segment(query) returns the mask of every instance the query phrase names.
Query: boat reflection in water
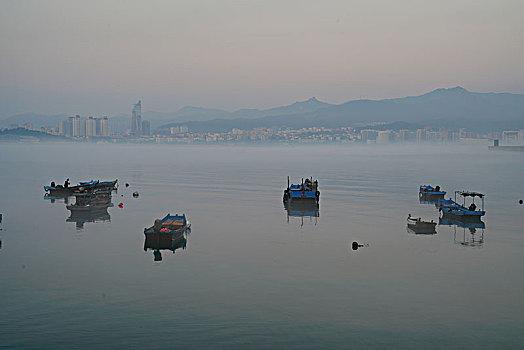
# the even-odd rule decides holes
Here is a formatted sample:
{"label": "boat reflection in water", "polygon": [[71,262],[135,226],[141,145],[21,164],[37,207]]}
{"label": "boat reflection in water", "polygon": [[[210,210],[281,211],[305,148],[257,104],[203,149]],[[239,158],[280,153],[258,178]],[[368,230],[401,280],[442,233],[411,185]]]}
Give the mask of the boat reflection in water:
{"label": "boat reflection in water", "polygon": [[162,261],[161,250],[170,250],[174,254],[176,250],[180,248],[185,249],[187,245],[187,235],[189,231],[187,229],[185,232],[181,232],[176,234],[154,233],[149,234],[145,235],[144,251],[153,250],[154,261]]}
{"label": "boat reflection in water", "polygon": [[429,196],[419,196],[419,202],[422,204],[432,204],[436,206],[438,208],[439,205],[438,202],[440,198],[439,197]]}
{"label": "boat reflection in water", "polygon": [[66,205],[66,208],[71,211],[70,217],[65,221],[70,222],[76,222],[76,229],[83,229],[85,222],[103,222],[110,221],[110,215],[107,210],[108,208],[113,206],[111,194],[111,191],[103,190],[91,192],[75,194],[76,201],[75,204],[70,205]]}
{"label": "boat reflection in water", "polygon": [[[484,241],[484,237],[485,223],[478,218],[470,219],[458,219],[443,215],[439,220],[439,225],[453,226],[454,230],[454,243],[464,246],[479,247],[483,245]],[[462,235],[460,235],[460,228],[462,228]]]}
{"label": "boat reflection in water", "polygon": [[291,201],[284,201],[284,206],[287,213],[287,221],[289,224],[289,217],[301,217],[301,228],[304,223],[304,217],[309,217],[312,222],[314,217],[314,224],[317,225],[317,220],[320,215],[319,208],[319,204],[312,201],[311,202]]}
{"label": "boat reflection in water", "polygon": [[72,197],[69,195],[55,195],[45,194],[44,196],[44,200],[48,200],[52,203],[55,203],[57,200],[66,204],[66,205],[69,204],[69,197]]}

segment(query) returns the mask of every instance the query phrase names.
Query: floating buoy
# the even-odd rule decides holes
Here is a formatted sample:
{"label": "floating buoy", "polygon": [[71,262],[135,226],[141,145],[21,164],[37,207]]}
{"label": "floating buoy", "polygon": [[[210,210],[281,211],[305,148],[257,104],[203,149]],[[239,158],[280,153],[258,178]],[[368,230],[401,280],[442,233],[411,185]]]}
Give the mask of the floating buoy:
{"label": "floating buoy", "polygon": [[352,250],[356,250],[361,247],[367,247],[370,245],[368,244],[359,244],[358,242],[354,241],[351,246],[352,248]]}
{"label": "floating buoy", "polygon": [[519,199],[519,204],[521,204],[521,206],[524,202],[522,199],[520,201]]}
{"label": "floating buoy", "polygon": [[118,206],[119,208],[123,208],[123,203],[119,203]]}
{"label": "floating buoy", "polygon": [[129,187],[129,183],[125,183],[125,187]]}
{"label": "floating buoy", "polygon": [[139,193],[135,191],[133,194],[133,197],[137,198],[138,196],[139,198]]}

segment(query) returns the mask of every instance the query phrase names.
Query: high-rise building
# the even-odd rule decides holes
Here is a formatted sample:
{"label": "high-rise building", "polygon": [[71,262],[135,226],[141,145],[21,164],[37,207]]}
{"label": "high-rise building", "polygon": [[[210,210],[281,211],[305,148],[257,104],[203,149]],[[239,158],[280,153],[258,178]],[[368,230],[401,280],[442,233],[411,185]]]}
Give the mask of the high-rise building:
{"label": "high-rise building", "polygon": [[68,119],[66,120],[61,121],[59,125],[59,134],[62,135],[70,137],[72,136],[73,122],[73,117],[68,117]]}
{"label": "high-rise building", "polygon": [[142,116],[141,115],[141,101],[139,100],[134,106],[132,112],[131,134],[136,136],[140,136],[141,134],[142,121],[141,120]]}
{"label": "high-rise building", "polygon": [[110,126],[110,122],[107,116],[105,116],[101,119],[100,120],[100,136],[105,137],[110,137],[111,135]]}
{"label": "high-rise building", "polygon": [[91,137],[98,136],[96,128],[97,120],[99,118],[87,117],[89,118],[85,120],[85,131],[86,129],[85,136],[87,137]]}
{"label": "high-rise building", "polygon": [[72,136],[75,137],[83,137],[85,136],[85,132],[84,125],[82,122],[80,115],[76,115],[72,120]]}
{"label": "high-rise building", "polygon": [[378,134],[379,133],[375,130],[361,130],[360,135],[361,133],[361,139],[363,143],[368,143],[375,142]]}
{"label": "high-rise building", "polygon": [[141,129],[142,135],[146,135],[149,136],[150,134],[150,122],[147,120],[143,120],[142,123],[142,127]]}

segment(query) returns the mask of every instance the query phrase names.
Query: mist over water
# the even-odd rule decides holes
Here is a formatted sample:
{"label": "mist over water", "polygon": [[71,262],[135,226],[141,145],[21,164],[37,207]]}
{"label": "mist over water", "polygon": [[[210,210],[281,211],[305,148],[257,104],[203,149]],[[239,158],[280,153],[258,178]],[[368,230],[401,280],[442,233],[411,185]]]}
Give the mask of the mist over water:
{"label": "mist over water", "polygon": [[[125,348],[348,348],[518,348],[524,343],[524,229],[524,206],[517,201],[524,198],[524,153],[489,152],[486,145],[398,146],[205,146],[97,144],[0,144],[0,211],[3,215],[0,256],[0,346],[15,348]],[[472,230],[454,225],[437,225],[436,235],[416,235],[405,230],[407,213],[438,222],[440,214],[433,204],[419,203],[418,186],[425,184],[438,185],[449,194],[458,189],[486,193],[485,229]],[[43,186],[55,181],[60,184],[68,177],[73,184],[89,179],[119,180],[120,187],[107,211],[110,217],[79,225],[71,220],[63,200],[45,200]],[[185,213],[193,225],[184,248],[161,251],[162,260],[155,262],[152,250],[144,251],[144,229],[166,214]],[[281,199],[289,175],[293,184],[308,176],[319,180],[320,199],[319,217],[288,216]],[[370,245],[354,251],[350,248],[353,241]],[[474,238],[483,242],[475,246],[466,245]]]}

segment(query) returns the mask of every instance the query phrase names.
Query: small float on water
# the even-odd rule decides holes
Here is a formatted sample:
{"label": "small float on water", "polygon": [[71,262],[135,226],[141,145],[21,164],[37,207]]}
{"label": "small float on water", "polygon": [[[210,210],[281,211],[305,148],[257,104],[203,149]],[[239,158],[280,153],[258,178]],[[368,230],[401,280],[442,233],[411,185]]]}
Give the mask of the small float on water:
{"label": "small float on water", "polygon": [[[440,199],[438,202],[439,207],[439,211],[442,211],[443,216],[449,216],[459,218],[463,220],[480,220],[481,217],[485,215],[484,206],[484,199],[485,195],[481,193],[477,192],[463,191],[455,191],[455,200],[449,199]],[[481,210],[477,210],[477,206],[475,203],[475,199],[476,197],[480,198],[482,202]],[[463,196],[463,204],[459,204],[457,201],[457,195]],[[471,198],[471,203],[467,207],[466,200],[467,198]]]}
{"label": "small float on water", "polygon": [[413,232],[413,233],[420,234],[436,234],[435,226],[438,224],[432,220],[430,222],[428,221],[424,221],[420,218],[416,218],[411,216],[411,214],[408,214],[407,223],[407,228]]}
{"label": "small float on water", "polygon": [[191,228],[191,224],[186,218],[185,214],[179,215],[178,214],[172,215],[168,214],[162,219],[156,219],[153,226],[148,228],[143,229],[146,236],[150,234],[164,234],[169,235],[178,234],[182,234]]}
{"label": "small float on water", "polygon": [[287,177],[288,183],[287,189],[284,190],[283,201],[290,203],[294,201],[319,203],[320,193],[318,189],[318,180],[313,180],[313,178],[308,179],[308,178],[302,180],[301,184],[290,184],[289,176]]}

